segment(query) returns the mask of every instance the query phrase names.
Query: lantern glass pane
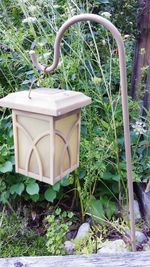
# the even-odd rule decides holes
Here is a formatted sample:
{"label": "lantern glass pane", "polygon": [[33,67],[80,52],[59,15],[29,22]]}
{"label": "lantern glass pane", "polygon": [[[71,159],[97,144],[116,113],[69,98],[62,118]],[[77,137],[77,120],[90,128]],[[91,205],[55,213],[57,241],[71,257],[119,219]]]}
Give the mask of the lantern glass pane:
{"label": "lantern glass pane", "polygon": [[[36,145],[37,150],[39,154],[42,164],[43,173],[44,177],[50,177],[50,144],[49,146],[50,138],[50,134],[47,135],[40,139]],[[29,171],[34,173],[39,174],[39,170],[37,160],[35,153],[36,152],[32,152],[32,153],[29,166]]]}
{"label": "lantern glass pane", "polygon": [[71,114],[56,120],[55,123],[55,152],[54,167],[55,177],[62,176],[64,172],[73,167],[73,165],[77,164],[78,160],[78,151],[79,143],[78,145],[79,139],[79,131],[78,127],[79,127],[78,123],[79,117],[79,112],[78,112]]}
{"label": "lantern glass pane", "polygon": [[18,144],[18,162],[19,168],[26,170],[25,169],[25,160],[28,152],[30,148],[30,143],[28,138],[20,128],[17,128]]}
{"label": "lantern glass pane", "polygon": [[18,152],[19,168],[20,168],[31,173],[34,173],[38,175],[40,174],[40,167],[41,165],[43,177],[44,176],[50,177],[50,168],[49,164],[50,158],[50,144],[49,146],[50,132],[49,133],[50,126],[49,121],[38,119],[30,116],[30,117],[25,116],[21,115],[17,115],[18,133]]}

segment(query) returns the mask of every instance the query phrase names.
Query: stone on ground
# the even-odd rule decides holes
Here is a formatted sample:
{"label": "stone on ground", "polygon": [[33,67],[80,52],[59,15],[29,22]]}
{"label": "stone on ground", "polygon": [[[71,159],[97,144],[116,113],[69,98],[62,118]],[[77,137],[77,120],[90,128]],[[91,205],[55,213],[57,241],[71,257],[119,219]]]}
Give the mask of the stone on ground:
{"label": "stone on ground", "polygon": [[68,254],[70,255],[74,254],[75,248],[75,244],[73,242],[69,241],[65,241],[64,246],[65,249]]}
{"label": "stone on ground", "polygon": [[99,255],[101,253],[125,253],[129,251],[129,250],[126,245],[124,241],[121,239],[117,239],[119,240],[111,241],[106,241],[106,242],[102,244],[102,246],[98,251]]}
{"label": "stone on ground", "polygon": [[90,228],[90,224],[88,223],[83,223],[79,228],[77,234],[75,238],[75,240],[85,238],[89,233]]}
{"label": "stone on ground", "polygon": [[141,220],[141,215],[138,202],[137,200],[134,200],[134,210],[135,220],[136,222],[140,220]]}
{"label": "stone on ground", "polygon": [[[136,243],[139,244],[147,242],[148,239],[147,238],[144,233],[143,233],[140,231],[137,230],[135,231]],[[130,238],[130,230],[128,227],[125,232],[126,232],[126,233]]]}

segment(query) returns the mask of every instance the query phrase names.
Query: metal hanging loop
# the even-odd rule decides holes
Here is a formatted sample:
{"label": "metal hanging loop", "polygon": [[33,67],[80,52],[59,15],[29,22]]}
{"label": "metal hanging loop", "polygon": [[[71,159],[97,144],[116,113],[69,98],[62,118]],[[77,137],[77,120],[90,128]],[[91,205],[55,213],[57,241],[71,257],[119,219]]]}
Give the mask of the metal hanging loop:
{"label": "metal hanging loop", "polygon": [[82,14],[74,16],[66,21],[61,27],[57,33],[54,46],[54,58],[53,63],[50,67],[46,67],[38,62],[36,55],[34,51],[30,51],[30,54],[33,65],[39,70],[46,73],[51,73],[58,66],[60,53],[60,44],[65,31],[71,26],[77,22],[86,21],[91,21],[96,22],[106,27],[112,34],[117,43],[119,56],[120,74],[121,97],[122,101],[123,119],[124,128],[125,148],[126,155],[127,173],[128,184],[129,200],[129,211],[131,232],[131,236],[132,250],[134,251],[136,250],[135,239],[135,229],[134,208],[133,185],[132,177],[131,154],[130,142],[129,119],[128,105],[127,88],[126,62],[125,61],[125,50],[123,40],[120,33],[116,27],[112,23],[106,19],[98,15],[92,14]]}

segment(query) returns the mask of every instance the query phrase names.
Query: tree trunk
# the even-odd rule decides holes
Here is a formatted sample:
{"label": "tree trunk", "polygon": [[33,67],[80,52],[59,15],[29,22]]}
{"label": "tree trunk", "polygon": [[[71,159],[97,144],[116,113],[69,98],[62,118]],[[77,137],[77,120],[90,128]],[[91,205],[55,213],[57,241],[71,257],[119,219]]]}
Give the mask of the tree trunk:
{"label": "tree trunk", "polygon": [[[131,95],[133,99],[139,100],[141,97],[141,90],[146,87],[144,85],[142,89],[142,83],[145,83],[144,84],[148,82],[148,87],[150,87],[150,78],[149,80],[148,78],[146,82],[147,72],[147,69],[150,64],[150,0],[139,0],[139,10],[137,26],[139,34],[138,35],[135,51],[134,65],[133,70],[132,82],[131,89]],[[146,98],[147,100],[147,95],[143,98],[145,99]]]}
{"label": "tree trunk", "polygon": [[[135,56],[134,61],[132,81],[131,90],[131,94],[132,98],[138,100],[142,100],[141,115],[146,117],[147,112],[145,111],[150,110],[150,0],[139,0],[139,11],[137,24],[138,32],[138,36],[135,51]],[[145,192],[145,183],[138,183],[134,182],[134,192],[136,196],[139,203],[140,211],[143,218],[149,223],[150,221],[150,192]]]}

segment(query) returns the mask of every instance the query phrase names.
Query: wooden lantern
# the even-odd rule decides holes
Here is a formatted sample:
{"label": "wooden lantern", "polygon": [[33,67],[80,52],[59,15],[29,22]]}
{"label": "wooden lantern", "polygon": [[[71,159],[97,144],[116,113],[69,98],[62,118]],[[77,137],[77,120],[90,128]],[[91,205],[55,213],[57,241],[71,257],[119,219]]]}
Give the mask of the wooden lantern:
{"label": "wooden lantern", "polygon": [[82,107],[91,103],[91,99],[82,93],[56,89],[40,88],[32,91],[31,98],[28,97],[28,92],[24,91],[12,93],[0,100],[0,106],[4,107],[8,107],[12,109],[13,125],[14,139],[16,172],[23,174],[52,185],[57,182],[72,171],[78,167],[79,163],[80,130],[80,111]]}

